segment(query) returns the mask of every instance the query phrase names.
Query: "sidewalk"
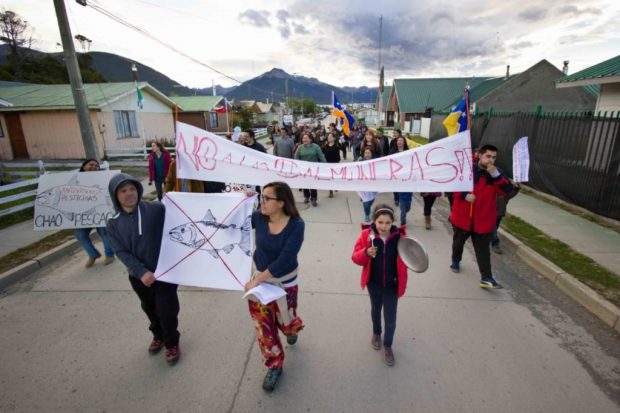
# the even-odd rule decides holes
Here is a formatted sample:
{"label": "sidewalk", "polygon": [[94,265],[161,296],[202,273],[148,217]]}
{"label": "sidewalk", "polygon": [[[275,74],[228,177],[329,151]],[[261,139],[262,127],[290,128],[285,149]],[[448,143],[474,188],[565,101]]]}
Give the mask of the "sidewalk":
{"label": "sidewalk", "polygon": [[564,242],[577,252],[589,257],[605,268],[614,273],[620,275],[620,233],[580,217],[525,193],[521,192],[508,203],[507,212],[520,218],[549,236]]}

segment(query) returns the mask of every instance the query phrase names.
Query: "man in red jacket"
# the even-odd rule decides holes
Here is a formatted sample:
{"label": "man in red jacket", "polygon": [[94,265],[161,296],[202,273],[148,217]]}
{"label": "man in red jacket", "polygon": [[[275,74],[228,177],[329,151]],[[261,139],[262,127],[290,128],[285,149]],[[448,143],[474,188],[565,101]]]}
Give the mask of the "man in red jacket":
{"label": "man in red jacket", "polygon": [[493,277],[491,269],[490,254],[490,241],[494,228],[496,217],[496,194],[505,195],[511,192],[513,188],[510,182],[495,165],[497,154],[497,148],[491,145],[485,145],[480,148],[477,162],[475,161],[473,166],[474,186],[473,192],[455,192],[450,218],[454,231],[452,249],[452,263],[450,267],[456,273],[460,272],[460,263],[465,242],[471,236],[481,277],[480,286],[484,288],[490,288],[497,289],[502,287]]}

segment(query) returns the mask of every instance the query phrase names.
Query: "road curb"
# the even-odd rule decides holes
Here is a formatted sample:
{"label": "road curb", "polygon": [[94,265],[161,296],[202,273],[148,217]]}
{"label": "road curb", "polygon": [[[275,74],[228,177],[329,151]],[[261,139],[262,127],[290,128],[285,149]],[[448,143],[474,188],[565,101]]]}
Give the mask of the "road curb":
{"label": "road curb", "polygon": [[12,269],[0,274],[0,289],[4,289],[22,280],[42,268],[53,263],[79,247],[78,240],[72,239],[50,250],[35,257]]}
{"label": "road curb", "polygon": [[531,267],[547,278],[568,296],[588,310],[606,324],[620,333],[620,309],[583,283],[578,280],[526,245],[501,227],[498,231],[504,243],[503,247],[509,251],[513,252]]}

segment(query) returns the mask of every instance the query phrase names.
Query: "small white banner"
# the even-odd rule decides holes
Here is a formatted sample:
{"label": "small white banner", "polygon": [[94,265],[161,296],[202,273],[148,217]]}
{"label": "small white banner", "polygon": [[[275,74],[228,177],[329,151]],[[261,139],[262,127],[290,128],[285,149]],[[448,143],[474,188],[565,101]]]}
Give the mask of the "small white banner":
{"label": "small white banner", "polygon": [[254,185],[263,185],[273,181],[284,181],[294,188],[302,188],[372,192],[422,192],[471,191],[473,187],[471,144],[469,130],[417,148],[373,160],[337,164],[308,162],[268,155],[227,140],[207,131],[177,121],[176,147],[177,155],[177,178],[224,182],[237,182]]}
{"label": "small white banner", "polygon": [[528,144],[528,137],[522,137],[513,147],[513,180],[516,182],[528,182],[529,178],[529,174],[530,160]]}
{"label": "small white banner", "polygon": [[34,204],[34,231],[44,230],[71,229],[82,228],[105,227],[108,219],[116,213],[108,191],[108,184],[112,176],[120,172],[118,169],[113,171],[67,172],[45,174],[40,176],[38,185],[37,194]]}
{"label": "small white banner", "polygon": [[248,197],[243,193],[211,194],[168,192],[162,201],[166,207],[164,229],[155,278],[161,281],[183,285],[231,290],[243,290],[251,275],[253,247],[251,217],[256,196]]}

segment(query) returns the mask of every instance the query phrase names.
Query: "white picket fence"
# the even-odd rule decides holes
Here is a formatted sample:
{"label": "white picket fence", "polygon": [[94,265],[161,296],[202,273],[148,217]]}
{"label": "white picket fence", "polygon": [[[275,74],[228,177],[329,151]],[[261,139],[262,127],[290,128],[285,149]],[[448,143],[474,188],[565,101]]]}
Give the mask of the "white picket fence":
{"label": "white picket fence", "polygon": [[[31,190],[7,196],[3,196],[2,193],[21,188],[38,184],[38,178],[24,180],[11,184],[0,186],[0,206],[15,201],[35,196],[37,191],[36,188]],[[0,217],[20,211],[34,206],[34,200],[28,202],[13,206],[4,209],[0,209]]]}

